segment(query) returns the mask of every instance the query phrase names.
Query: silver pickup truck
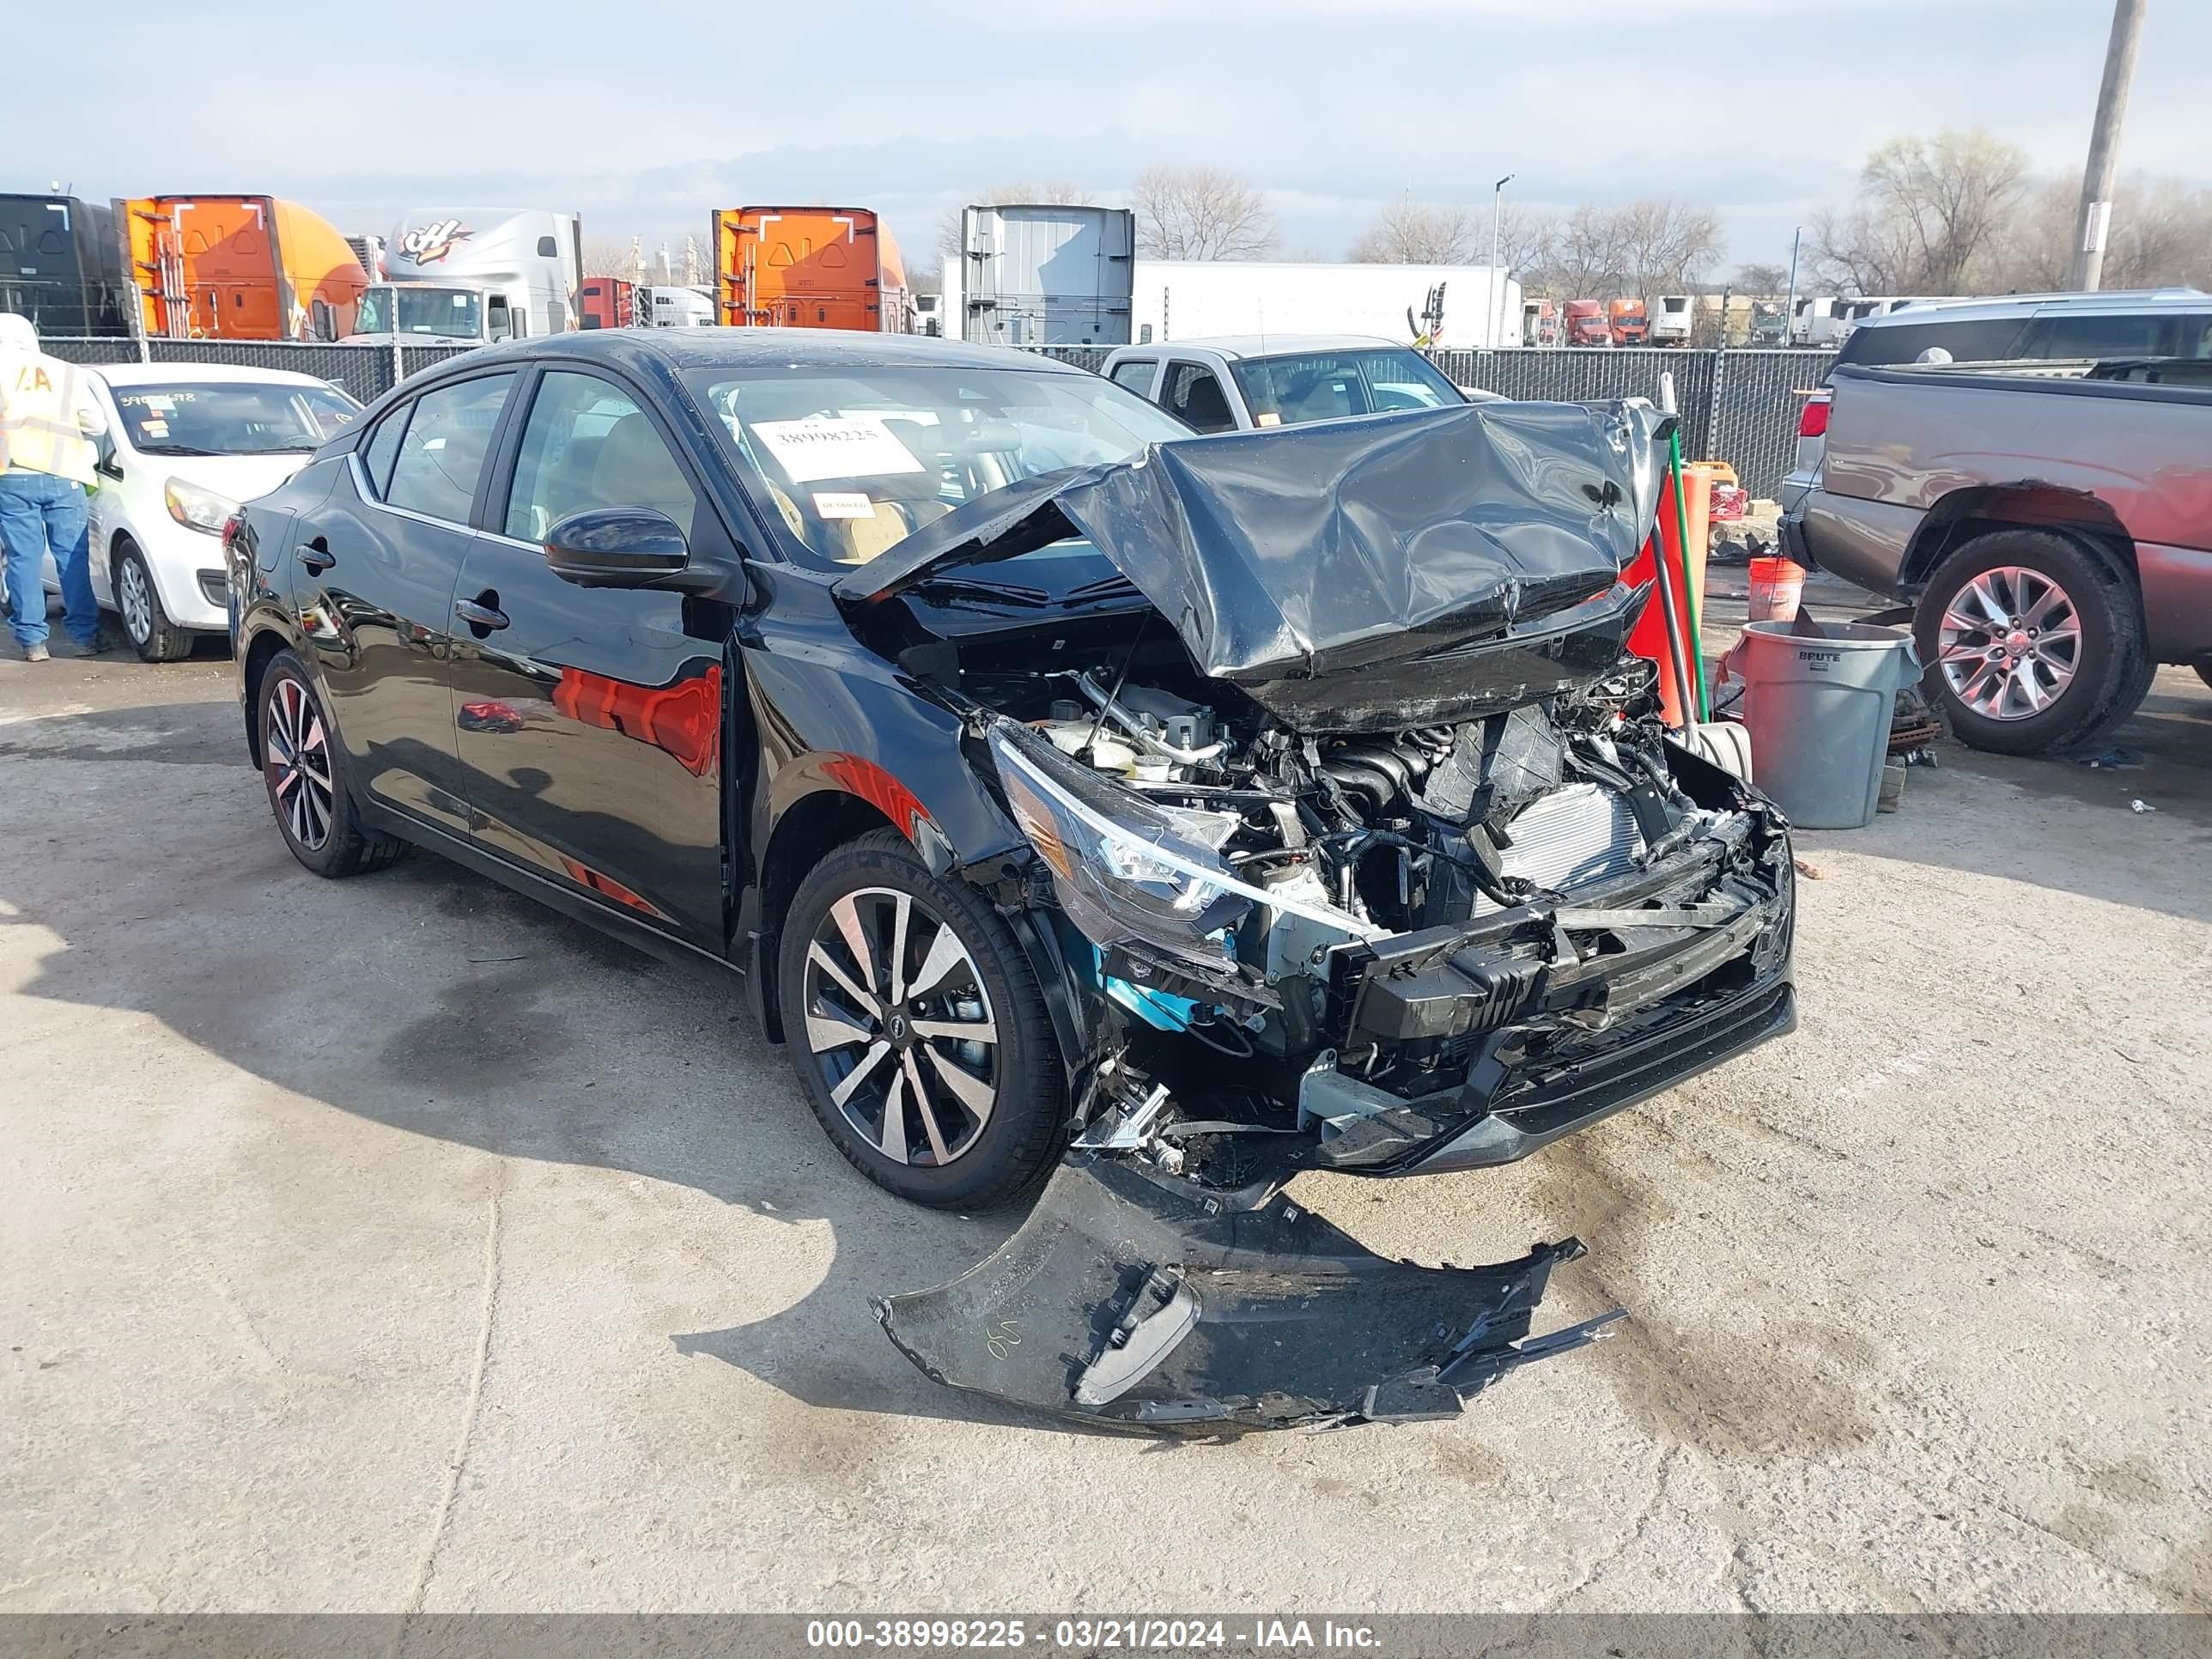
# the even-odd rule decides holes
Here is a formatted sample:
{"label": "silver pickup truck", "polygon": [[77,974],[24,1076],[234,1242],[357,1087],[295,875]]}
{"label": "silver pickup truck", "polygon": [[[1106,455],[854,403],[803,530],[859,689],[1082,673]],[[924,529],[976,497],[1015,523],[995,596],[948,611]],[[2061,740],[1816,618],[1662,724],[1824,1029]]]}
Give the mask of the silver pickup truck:
{"label": "silver pickup truck", "polygon": [[1800,562],[1916,603],[1915,633],[1929,684],[1961,740],[1986,750],[2020,754],[2081,745],[2102,735],[2138,707],[2160,663],[2190,664],[2212,684],[2212,387],[2145,380],[2106,380],[1929,368],[1838,368],[1835,370],[1825,454],[1818,478],[1782,524],[1784,550]]}

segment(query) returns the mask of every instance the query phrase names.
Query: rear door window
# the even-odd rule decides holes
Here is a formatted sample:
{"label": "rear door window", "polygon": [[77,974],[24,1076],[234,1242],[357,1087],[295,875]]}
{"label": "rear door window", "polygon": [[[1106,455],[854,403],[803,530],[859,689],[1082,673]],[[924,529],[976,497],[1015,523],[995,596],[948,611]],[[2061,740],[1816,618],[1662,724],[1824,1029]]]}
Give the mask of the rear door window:
{"label": "rear door window", "polygon": [[2173,337],[2175,319],[2171,314],[2150,313],[2057,313],[2040,317],[2031,330],[2026,355],[2039,358],[2071,359],[2141,356],[2172,355],[2166,343]]}
{"label": "rear door window", "polygon": [[1236,422],[1218,376],[1209,368],[1198,363],[1171,363],[1163,405],[1202,434],[1232,430]]}
{"label": "rear door window", "polygon": [[514,375],[507,373],[477,377],[430,391],[418,398],[398,448],[384,498],[388,504],[457,525],[467,526],[473,501]]}

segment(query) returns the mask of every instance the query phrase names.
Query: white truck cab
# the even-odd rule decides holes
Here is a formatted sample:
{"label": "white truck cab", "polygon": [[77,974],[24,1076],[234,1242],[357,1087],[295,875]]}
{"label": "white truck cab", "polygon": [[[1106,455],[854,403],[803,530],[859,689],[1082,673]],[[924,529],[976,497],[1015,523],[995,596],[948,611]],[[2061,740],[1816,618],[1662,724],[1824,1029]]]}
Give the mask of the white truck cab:
{"label": "white truck cab", "polygon": [[1163,407],[1202,433],[1262,428],[1361,415],[1486,400],[1496,395],[1457,386],[1408,345],[1377,337],[1270,335],[1148,343],[1119,347],[1106,358],[1101,374]]}

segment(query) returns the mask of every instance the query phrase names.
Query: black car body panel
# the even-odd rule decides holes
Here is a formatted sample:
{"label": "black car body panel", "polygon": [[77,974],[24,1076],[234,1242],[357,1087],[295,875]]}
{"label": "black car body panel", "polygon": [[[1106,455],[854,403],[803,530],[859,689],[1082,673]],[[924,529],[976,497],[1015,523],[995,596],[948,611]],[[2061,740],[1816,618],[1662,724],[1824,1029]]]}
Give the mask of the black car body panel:
{"label": "black car body panel", "polygon": [[[811,562],[686,378],[700,367],[952,368],[1090,377],[991,349],[814,332],[600,331],[476,351],[398,387],[225,537],[250,749],[257,688],[280,650],[308,664],[363,817],[650,949],[744,972],[760,1025],[778,1040],[803,1012],[780,1007],[775,963],[792,895],[831,849],[889,825],[936,875],[980,892],[1036,972],[1066,1089],[1068,1161],[1008,1247],[957,1284],[885,1305],[892,1340],[944,1381],[1103,1423],[1235,1427],[1439,1415],[1505,1370],[1596,1333],[1528,1340],[1528,1316],[1572,1240],[1465,1273],[1379,1262],[1282,1198],[1300,1170],[1392,1175],[1507,1161],[1790,1027],[1791,884],[1786,825],[1753,790],[1658,737],[1648,669],[1620,652],[1646,595],[1618,581],[1650,520],[1652,416],[1635,406],[1480,405],[1156,446],[1123,463],[1060,469],[989,489],[856,569]],[[682,581],[605,587],[556,574],[525,505],[535,410],[555,398],[604,398],[592,443],[655,440],[653,482],[619,471],[586,505],[689,514]],[[1084,834],[1149,822],[1170,887],[1212,895],[1171,938],[1119,910],[1127,860],[1075,859],[1039,818],[1054,811]],[[432,458],[432,511],[409,505],[399,454]],[[1019,1357],[963,1348],[981,1322],[1019,1331]]]}

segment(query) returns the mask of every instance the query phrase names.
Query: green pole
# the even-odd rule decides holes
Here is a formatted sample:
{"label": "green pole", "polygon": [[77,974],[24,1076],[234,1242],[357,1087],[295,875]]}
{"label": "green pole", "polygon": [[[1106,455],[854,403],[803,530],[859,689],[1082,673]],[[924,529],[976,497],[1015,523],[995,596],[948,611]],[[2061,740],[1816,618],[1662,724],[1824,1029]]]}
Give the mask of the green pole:
{"label": "green pole", "polygon": [[[1698,605],[1688,551],[1682,456],[1678,428],[1669,434],[1671,475],[1680,563],[1681,584],[1688,634],[1686,644],[1694,677],[1694,704],[1698,720],[1710,721],[1711,712],[1704,666]],[[1692,698],[1685,697],[1686,712],[1692,705]],[[1662,537],[1659,551],[1664,552]]]}

